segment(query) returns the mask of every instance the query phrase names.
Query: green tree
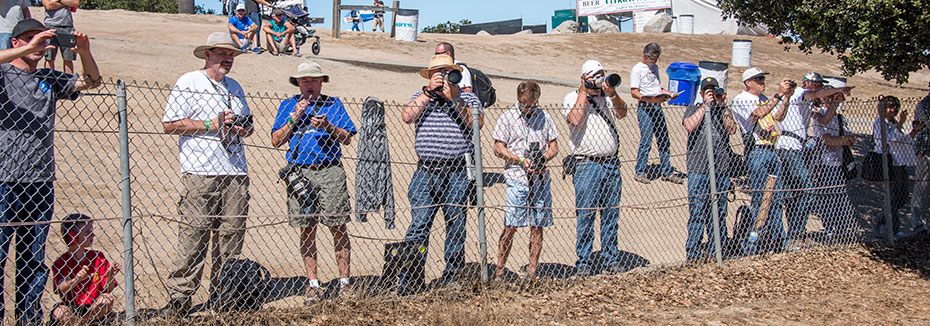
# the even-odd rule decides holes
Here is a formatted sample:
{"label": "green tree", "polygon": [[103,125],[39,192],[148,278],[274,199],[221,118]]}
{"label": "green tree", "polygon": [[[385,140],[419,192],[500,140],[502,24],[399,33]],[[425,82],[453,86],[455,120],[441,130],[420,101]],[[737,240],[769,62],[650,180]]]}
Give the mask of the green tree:
{"label": "green tree", "polygon": [[120,9],[133,11],[171,13],[178,13],[178,4],[177,0],[84,0],[81,4],[81,9],[95,9],[99,10]]}
{"label": "green tree", "polygon": [[848,75],[876,70],[887,80],[895,80],[898,84],[907,83],[910,73],[930,67],[930,2],[921,0],[817,0],[813,1],[729,0],[718,0],[718,4],[726,16],[735,18],[744,24],[752,25],[765,24],[772,35],[781,35],[781,44],[796,44],[803,51],[810,53],[814,48],[826,53],[836,54],[843,64],[844,73]]}
{"label": "green tree", "polygon": [[458,23],[454,23],[448,20],[446,23],[441,23],[434,26],[428,26],[423,28],[421,32],[426,33],[437,33],[458,34],[460,30],[461,25],[471,24],[471,21],[467,19],[461,19]]}

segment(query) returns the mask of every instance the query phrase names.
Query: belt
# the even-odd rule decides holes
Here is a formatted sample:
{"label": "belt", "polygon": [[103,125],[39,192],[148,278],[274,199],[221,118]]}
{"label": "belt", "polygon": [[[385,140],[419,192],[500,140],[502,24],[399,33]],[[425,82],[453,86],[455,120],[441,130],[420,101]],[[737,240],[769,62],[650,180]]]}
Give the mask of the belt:
{"label": "belt", "polygon": [[615,156],[608,156],[600,157],[581,155],[575,155],[576,162],[583,162],[588,161],[598,163],[609,163],[618,161],[618,158]]}
{"label": "belt", "polygon": [[775,150],[775,145],[773,144],[757,144],[759,143],[755,144],[755,147],[758,148],[770,150]]}
{"label": "belt", "polygon": [[442,160],[435,160],[419,159],[417,163],[417,168],[424,168],[429,170],[452,169],[464,168],[466,164],[465,156],[457,158]]}
{"label": "belt", "polygon": [[312,171],[316,171],[324,169],[329,167],[341,165],[341,161],[337,159],[332,161],[314,164],[295,164],[298,168]]}

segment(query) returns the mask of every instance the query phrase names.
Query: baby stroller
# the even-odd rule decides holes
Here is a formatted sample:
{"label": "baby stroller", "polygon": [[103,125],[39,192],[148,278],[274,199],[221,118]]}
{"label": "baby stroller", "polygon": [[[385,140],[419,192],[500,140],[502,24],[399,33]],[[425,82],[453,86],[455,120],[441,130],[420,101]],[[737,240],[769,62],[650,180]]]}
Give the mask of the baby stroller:
{"label": "baby stroller", "polygon": [[295,26],[296,30],[294,34],[296,45],[299,47],[312,38],[313,38],[313,42],[311,44],[311,51],[314,55],[318,55],[320,51],[320,37],[314,35],[315,31],[316,30],[310,29],[310,20],[308,16],[308,12],[303,9],[300,5],[292,5],[282,8],[282,10],[287,19]]}

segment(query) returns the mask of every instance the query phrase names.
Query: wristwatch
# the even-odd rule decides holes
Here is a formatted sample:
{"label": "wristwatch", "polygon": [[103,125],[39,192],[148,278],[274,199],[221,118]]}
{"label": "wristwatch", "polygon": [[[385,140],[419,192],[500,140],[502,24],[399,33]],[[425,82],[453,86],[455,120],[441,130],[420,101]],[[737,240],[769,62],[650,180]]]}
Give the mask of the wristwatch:
{"label": "wristwatch", "polygon": [[782,96],[779,94],[777,93],[772,97],[779,101],[781,101],[782,100]]}

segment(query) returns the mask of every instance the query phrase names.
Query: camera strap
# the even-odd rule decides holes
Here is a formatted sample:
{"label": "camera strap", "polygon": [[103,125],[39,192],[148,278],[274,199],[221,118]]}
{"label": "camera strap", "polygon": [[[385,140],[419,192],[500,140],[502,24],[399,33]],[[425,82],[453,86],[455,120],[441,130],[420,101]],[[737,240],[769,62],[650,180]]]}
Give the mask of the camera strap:
{"label": "camera strap", "polygon": [[618,132],[613,122],[609,117],[606,112],[602,109],[594,99],[596,98],[588,95],[588,101],[593,107],[595,111],[605,122],[610,128],[615,138],[616,143],[616,147],[615,156],[619,154],[619,147],[620,141]]}
{"label": "camera strap", "polygon": [[[226,128],[224,121],[220,121],[221,126],[217,127],[221,142],[228,153],[237,153],[242,150],[241,145],[242,147],[241,139],[237,136],[229,133],[229,128]],[[222,83],[222,87],[207,74],[203,68],[201,71],[204,76],[213,87],[216,93],[215,94],[224,97],[227,111],[232,111],[231,100],[232,95],[229,88],[226,76],[223,76]],[[237,145],[239,145],[238,151],[232,149]],[[225,113],[223,116],[223,120],[225,120]]]}
{"label": "camera strap", "polygon": [[[299,152],[301,141],[301,139],[306,131],[307,126],[304,124],[302,124],[292,133],[291,138],[295,135],[299,134],[297,138],[297,143],[293,151],[291,151],[291,161],[296,162]],[[321,94],[316,101],[311,102],[310,112],[311,116],[316,114],[318,110],[318,104],[323,103],[329,100],[329,97]],[[299,117],[298,121],[302,121],[304,117]],[[296,108],[296,103],[300,98],[295,101],[295,110]],[[308,114],[305,109],[304,115]]]}

